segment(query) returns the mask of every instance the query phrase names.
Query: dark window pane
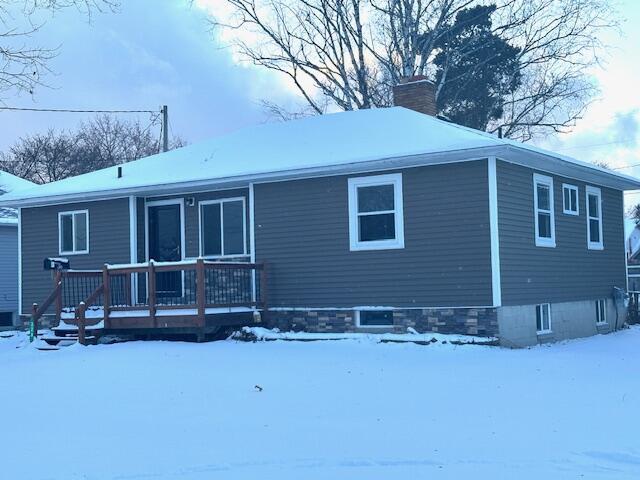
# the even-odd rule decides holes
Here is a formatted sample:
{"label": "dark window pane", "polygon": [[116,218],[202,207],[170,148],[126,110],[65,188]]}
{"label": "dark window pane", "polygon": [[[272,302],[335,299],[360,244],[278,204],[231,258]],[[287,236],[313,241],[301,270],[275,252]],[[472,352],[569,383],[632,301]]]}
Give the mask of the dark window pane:
{"label": "dark window pane", "polygon": [[394,210],[394,185],[378,185],[380,186],[358,187],[357,191],[358,197],[358,212],[362,213],[380,211],[387,211]]}
{"label": "dark window pane", "polygon": [[82,251],[87,250],[87,224],[86,220],[87,218],[86,213],[80,213],[74,215],[75,227],[75,251]]}
{"label": "dark window pane", "polygon": [[589,220],[590,230],[590,242],[599,243],[600,241],[599,222],[600,221],[596,219],[596,220],[591,219]]}
{"label": "dark window pane", "polygon": [[538,236],[542,238],[551,238],[551,221],[550,214],[544,213],[538,213]]}
{"label": "dark window pane", "polygon": [[571,190],[567,188],[566,187],[563,191],[563,196],[564,206],[566,210],[573,210],[571,205]]}
{"label": "dark window pane", "polygon": [[64,215],[61,217],[62,239],[62,250],[65,252],[73,252],[73,219],[72,215]]}
{"label": "dark window pane", "polygon": [[588,208],[589,216],[592,217],[599,217],[599,212],[598,197],[595,195],[588,195]]}
{"label": "dark window pane", "polygon": [[537,184],[537,196],[538,208],[545,210],[550,210],[549,191],[549,187],[545,185]]}
{"label": "dark window pane", "polygon": [[542,314],[541,310],[543,306],[540,305],[536,306],[536,325],[537,331],[541,331],[543,330],[542,325]]}
{"label": "dark window pane", "polygon": [[242,201],[234,201],[223,203],[224,245],[224,255],[244,254],[244,210]]}
{"label": "dark window pane", "polygon": [[577,212],[578,210],[577,192],[576,190],[572,190],[570,191],[571,195],[571,211]]}
{"label": "dark window pane", "polygon": [[391,213],[389,214],[363,215],[359,217],[359,241],[365,242],[368,241],[384,240],[395,239],[395,214]]}
{"label": "dark window pane", "polygon": [[210,204],[208,205],[202,205],[202,233],[201,231],[203,250],[203,256],[222,255],[221,231],[220,204]]}
{"label": "dark window pane", "polygon": [[360,311],[360,326],[393,326],[393,311]]}

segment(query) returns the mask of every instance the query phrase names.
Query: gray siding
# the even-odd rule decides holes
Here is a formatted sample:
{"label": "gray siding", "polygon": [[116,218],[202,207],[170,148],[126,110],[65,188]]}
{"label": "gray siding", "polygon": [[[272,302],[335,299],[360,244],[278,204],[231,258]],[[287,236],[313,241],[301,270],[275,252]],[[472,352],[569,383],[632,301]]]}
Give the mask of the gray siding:
{"label": "gray siding", "polygon": [[17,312],[18,306],[18,232],[17,225],[10,226],[4,225],[0,227],[0,312]]}
{"label": "gray siding", "polygon": [[271,305],[285,307],[329,307],[378,306],[416,307],[429,306],[472,306],[491,305],[491,285],[487,161],[481,161],[415,168],[403,170],[405,248],[397,250],[363,251],[350,252],[349,244],[347,175],[276,183],[255,185],[256,261],[268,261],[270,272],[269,294]]}
{"label": "gray siding", "polygon": [[[625,274],[623,212],[623,195],[621,191],[600,187],[602,192],[603,230],[604,251],[588,250],[585,191],[585,183],[541,172],[502,161],[497,161],[500,257],[503,305],[521,305],[551,302],[564,302],[609,297],[613,286],[625,287]],[[554,177],[554,199],[556,248],[535,247],[533,192],[533,172]],[[578,186],[579,192],[579,216],[563,215],[562,194],[562,182]]]}
{"label": "gray siding", "polygon": [[58,213],[64,211],[89,209],[89,254],[65,255],[70,260],[71,268],[78,269],[99,269],[106,263],[130,263],[129,214],[128,198],[22,209],[22,262],[23,286],[22,290],[23,314],[28,314],[33,303],[41,303],[46,299],[52,288],[52,279],[51,272],[42,270],[44,257],[59,256],[58,233]]}

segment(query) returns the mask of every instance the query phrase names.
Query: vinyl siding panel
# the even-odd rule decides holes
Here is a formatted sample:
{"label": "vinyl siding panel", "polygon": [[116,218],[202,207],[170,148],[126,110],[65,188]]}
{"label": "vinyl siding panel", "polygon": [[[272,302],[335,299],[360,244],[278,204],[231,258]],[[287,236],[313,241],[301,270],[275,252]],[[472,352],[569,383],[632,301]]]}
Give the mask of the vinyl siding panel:
{"label": "vinyl siding panel", "polygon": [[17,312],[18,306],[18,231],[17,226],[0,226],[0,312]]}
{"label": "vinyl siding panel", "polygon": [[[497,161],[500,257],[503,305],[524,305],[548,302],[565,302],[610,297],[613,286],[625,287],[625,271],[623,213],[623,195],[621,191],[601,187],[602,197],[604,251],[588,250],[587,245],[587,231],[585,183],[541,172],[502,161]],[[534,172],[553,177],[556,247],[535,247],[535,233],[533,176]],[[563,214],[562,183],[578,186],[579,195],[579,216]]]}
{"label": "vinyl siding panel", "polygon": [[283,307],[332,307],[379,306],[414,307],[431,306],[478,306],[491,304],[491,284],[487,162],[483,161],[415,168],[403,170],[405,248],[396,250],[349,251],[348,175],[255,185],[256,260],[269,262],[269,300],[271,305]]}
{"label": "vinyl siding panel", "polygon": [[22,234],[23,314],[29,314],[30,304],[43,302],[52,290],[52,279],[51,272],[43,270],[43,258],[59,256],[58,233],[58,212],[89,209],[89,254],[65,255],[70,261],[71,269],[99,269],[106,263],[130,263],[129,214],[128,198],[118,199],[22,209]]}

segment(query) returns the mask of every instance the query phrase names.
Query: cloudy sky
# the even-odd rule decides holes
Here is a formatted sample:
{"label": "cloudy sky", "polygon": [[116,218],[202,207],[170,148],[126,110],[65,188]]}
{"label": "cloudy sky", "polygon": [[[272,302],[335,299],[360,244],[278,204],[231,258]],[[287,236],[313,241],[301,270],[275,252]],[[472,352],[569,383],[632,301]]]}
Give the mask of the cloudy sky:
{"label": "cloudy sky", "polygon": [[[66,11],[51,18],[30,42],[60,47],[59,54],[50,65],[55,73],[46,79],[51,88],[40,88],[34,96],[3,98],[5,105],[23,107],[90,109],[158,109],[163,104],[169,105],[171,132],[181,136],[191,143],[245,126],[270,120],[259,103],[265,97],[278,103],[295,101],[295,97],[279,76],[235,61],[231,51],[215,38],[207,23],[207,14],[220,8],[218,0],[123,0],[119,13],[95,14],[90,21],[76,11]],[[622,35],[612,35],[604,40],[612,46],[607,63],[592,73],[602,93],[571,133],[537,141],[540,145],[577,158],[592,161],[604,161],[623,172],[640,176],[640,167],[624,168],[640,162],[640,28],[640,1],[624,0],[617,3],[623,20]],[[21,136],[51,128],[74,128],[85,116],[78,114],[52,114],[0,111],[0,150],[6,148]],[[149,122],[148,114],[140,114],[141,123]]]}

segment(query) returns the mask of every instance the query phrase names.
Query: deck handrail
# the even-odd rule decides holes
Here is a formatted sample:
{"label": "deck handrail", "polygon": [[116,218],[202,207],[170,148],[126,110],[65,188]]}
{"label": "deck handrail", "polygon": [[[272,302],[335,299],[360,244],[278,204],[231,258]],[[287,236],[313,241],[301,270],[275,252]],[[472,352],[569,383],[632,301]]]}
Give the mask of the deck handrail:
{"label": "deck handrail", "polygon": [[58,281],[54,288],[49,295],[45,300],[39,307],[37,303],[33,303],[32,308],[32,313],[30,327],[31,332],[30,337],[30,341],[33,341],[36,336],[37,338],[38,326],[38,321],[58,297],[59,292],[61,292],[62,286],[62,281]]}

